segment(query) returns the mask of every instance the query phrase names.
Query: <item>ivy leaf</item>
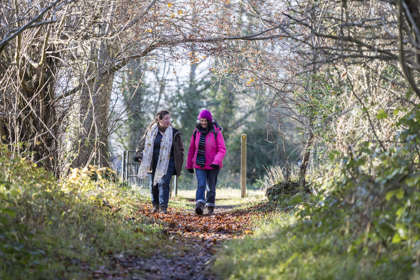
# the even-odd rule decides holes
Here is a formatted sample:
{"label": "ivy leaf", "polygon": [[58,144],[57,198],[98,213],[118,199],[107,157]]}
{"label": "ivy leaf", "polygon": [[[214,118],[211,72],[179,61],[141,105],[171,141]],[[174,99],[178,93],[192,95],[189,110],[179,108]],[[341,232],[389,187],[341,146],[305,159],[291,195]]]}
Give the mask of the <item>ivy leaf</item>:
{"label": "ivy leaf", "polygon": [[404,190],[403,189],[399,189],[398,191],[397,189],[396,195],[397,199],[401,200],[404,196]]}
{"label": "ivy leaf", "polygon": [[395,233],[392,239],[392,243],[397,244],[401,242],[401,238],[399,234],[397,233]]}
{"label": "ivy leaf", "polygon": [[386,197],[385,197],[388,202],[395,194],[397,192],[394,190],[392,191],[387,192]]}
{"label": "ivy leaf", "polygon": [[397,189],[399,190],[394,190],[387,192],[386,197],[385,197],[388,202],[394,195],[397,199],[402,199],[404,196],[404,190],[402,189]]}
{"label": "ivy leaf", "polygon": [[379,120],[386,119],[388,116],[388,114],[382,109],[377,113],[376,118]]}

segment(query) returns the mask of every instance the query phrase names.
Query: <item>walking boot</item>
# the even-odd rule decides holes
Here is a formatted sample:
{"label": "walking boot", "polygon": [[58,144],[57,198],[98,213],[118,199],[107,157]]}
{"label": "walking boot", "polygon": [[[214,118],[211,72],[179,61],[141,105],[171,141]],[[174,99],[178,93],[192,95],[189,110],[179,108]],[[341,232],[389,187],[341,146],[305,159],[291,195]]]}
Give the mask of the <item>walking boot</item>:
{"label": "walking boot", "polygon": [[161,206],[160,209],[162,213],[167,214],[167,207],[163,206]]}
{"label": "walking boot", "polygon": [[203,202],[197,202],[196,205],[195,211],[197,215],[201,215],[203,214],[204,204]]}
{"label": "walking boot", "polygon": [[152,213],[158,213],[159,211],[159,207],[155,205],[153,207]]}
{"label": "walking boot", "polygon": [[214,206],[209,206],[207,207],[208,213],[208,215],[212,215],[214,212]]}

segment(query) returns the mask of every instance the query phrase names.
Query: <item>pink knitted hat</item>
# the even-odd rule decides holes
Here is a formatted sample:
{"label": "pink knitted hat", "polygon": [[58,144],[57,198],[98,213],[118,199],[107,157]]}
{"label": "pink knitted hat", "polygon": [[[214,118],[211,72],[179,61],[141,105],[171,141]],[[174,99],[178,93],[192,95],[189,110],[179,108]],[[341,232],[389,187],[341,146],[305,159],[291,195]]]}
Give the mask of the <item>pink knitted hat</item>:
{"label": "pink knitted hat", "polygon": [[204,109],[199,113],[198,118],[198,120],[204,118],[206,119],[210,122],[212,122],[212,116],[211,112],[205,109]]}

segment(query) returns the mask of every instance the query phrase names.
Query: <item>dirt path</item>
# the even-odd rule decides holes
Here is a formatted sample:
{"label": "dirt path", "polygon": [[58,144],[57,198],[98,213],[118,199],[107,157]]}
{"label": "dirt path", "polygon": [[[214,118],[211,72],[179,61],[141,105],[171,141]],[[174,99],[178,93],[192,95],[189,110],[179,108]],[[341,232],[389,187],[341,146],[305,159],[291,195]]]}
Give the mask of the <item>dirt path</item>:
{"label": "dirt path", "polygon": [[250,227],[251,219],[258,213],[249,209],[236,211],[228,207],[217,207],[213,215],[198,216],[191,210],[169,209],[167,214],[160,213],[152,214],[150,205],[142,205],[138,211],[139,215],[146,216],[154,221],[163,225],[165,234],[169,240],[168,244],[161,248],[157,248],[156,252],[151,258],[141,258],[133,256],[118,256],[113,258],[113,267],[105,271],[101,270],[95,273],[93,278],[102,279],[147,279],[156,280],[171,279],[217,280],[216,276],[211,273],[210,268],[217,250],[226,239],[240,238],[246,234],[252,233]]}

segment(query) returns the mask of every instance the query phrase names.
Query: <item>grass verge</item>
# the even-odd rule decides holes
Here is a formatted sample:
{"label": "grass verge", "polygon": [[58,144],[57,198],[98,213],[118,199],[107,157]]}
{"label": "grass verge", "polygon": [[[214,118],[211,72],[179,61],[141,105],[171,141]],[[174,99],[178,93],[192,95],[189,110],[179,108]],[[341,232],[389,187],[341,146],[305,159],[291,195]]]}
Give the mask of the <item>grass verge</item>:
{"label": "grass verge", "polygon": [[94,270],[106,264],[112,257],[119,254],[146,256],[165,240],[160,233],[161,227],[136,214],[136,208],[145,200],[129,188],[119,186],[99,176],[91,176],[102,172],[93,168],[86,170],[74,170],[71,176],[60,182],[44,170],[24,158],[13,158],[3,146],[0,152],[0,279],[88,279]]}
{"label": "grass verge", "polygon": [[[376,248],[368,248],[371,246],[369,238],[362,240],[357,236],[347,235],[345,224],[346,217],[345,213],[338,210],[333,213],[315,213],[302,215],[304,207],[301,202],[290,207],[296,199],[292,197],[284,197],[281,205],[289,207],[289,212],[279,211],[268,220],[266,219],[257,221],[255,225],[255,233],[240,240],[230,240],[218,254],[213,270],[222,279],[350,279],[420,279],[420,270],[415,259],[419,252],[396,244],[391,247],[385,248],[375,243]],[[367,242],[360,250],[352,250],[356,242]]]}

